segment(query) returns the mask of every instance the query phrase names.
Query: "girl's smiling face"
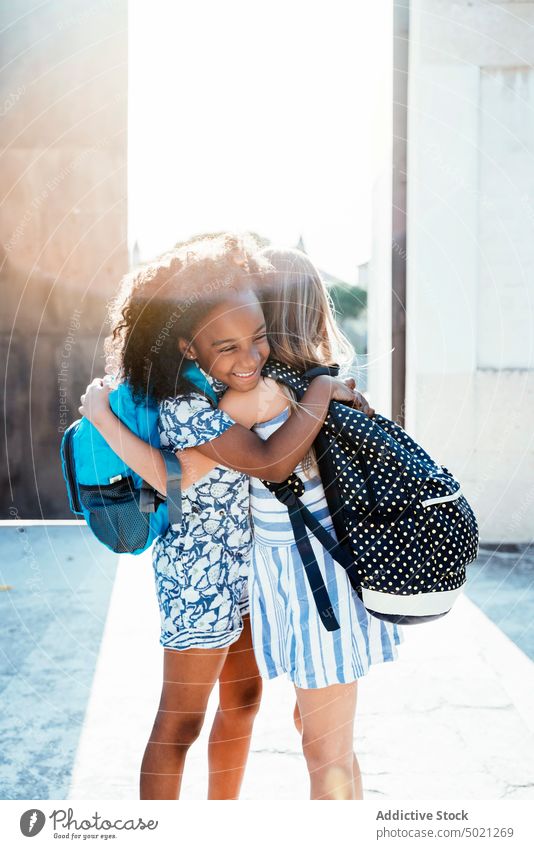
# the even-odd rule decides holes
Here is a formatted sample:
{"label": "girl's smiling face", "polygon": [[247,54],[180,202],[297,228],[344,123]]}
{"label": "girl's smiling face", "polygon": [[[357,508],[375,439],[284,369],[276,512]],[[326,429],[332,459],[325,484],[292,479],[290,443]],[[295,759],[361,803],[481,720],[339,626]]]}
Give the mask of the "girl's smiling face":
{"label": "girl's smiling face", "polygon": [[193,340],[179,339],[179,346],[182,353],[189,359],[196,359],[204,371],[228,386],[239,391],[248,391],[256,386],[261,376],[261,370],[267,359],[270,352],[263,312],[255,294],[250,291],[242,291],[226,299],[213,307],[196,329]]}

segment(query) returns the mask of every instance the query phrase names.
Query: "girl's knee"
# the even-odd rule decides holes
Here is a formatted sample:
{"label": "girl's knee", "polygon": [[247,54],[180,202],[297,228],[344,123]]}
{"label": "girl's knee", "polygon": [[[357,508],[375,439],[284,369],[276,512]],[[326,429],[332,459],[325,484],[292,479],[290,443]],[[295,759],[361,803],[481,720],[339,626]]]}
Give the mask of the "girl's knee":
{"label": "girl's knee", "polygon": [[258,712],[260,706],[262,691],[262,685],[261,678],[257,678],[252,681],[247,682],[245,686],[242,685],[231,689],[221,694],[219,709],[233,721],[253,721]]}
{"label": "girl's knee", "polygon": [[235,702],[236,713],[238,717],[243,717],[254,718],[258,713],[260,705],[262,693],[262,683],[260,678],[248,683],[246,687],[242,689]]}
{"label": "girl's knee", "polygon": [[343,734],[339,737],[310,735],[304,730],[302,740],[303,753],[310,772],[328,767],[335,767],[352,774],[353,752],[353,743],[351,739],[345,739]]}
{"label": "girl's knee", "polygon": [[189,747],[194,743],[199,736],[204,722],[204,714],[183,714],[159,711],[156,719],[151,737],[153,742]]}

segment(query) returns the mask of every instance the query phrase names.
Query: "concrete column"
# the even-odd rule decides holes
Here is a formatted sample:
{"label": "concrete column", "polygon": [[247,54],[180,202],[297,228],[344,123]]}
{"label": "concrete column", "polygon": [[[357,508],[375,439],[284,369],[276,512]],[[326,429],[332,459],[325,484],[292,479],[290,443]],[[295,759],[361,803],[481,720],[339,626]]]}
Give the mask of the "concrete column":
{"label": "concrete column", "polygon": [[411,14],[408,192],[407,430],[459,477],[478,515],[483,541],[526,542],[534,536],[534,350],[533,339],[534,317],[534,205],[534,58],[534,3],[505,2],[413,0]]}
{"label": "concrete column", "polygon": [[[372,194],[372,252],[368,268],[368,335],[367,394],[373,406],[387,416],[391,416],[392,342],[392,301],[391,297],[392,235],[392,112],[391,105],[393,93],[391,69],[390,65],[380,69],[374,115],[373,136],[378,141],[374,150],[373,172],[375,176]],[[384,19],[384,38],[393,39],[392,15],[392,3]]]}

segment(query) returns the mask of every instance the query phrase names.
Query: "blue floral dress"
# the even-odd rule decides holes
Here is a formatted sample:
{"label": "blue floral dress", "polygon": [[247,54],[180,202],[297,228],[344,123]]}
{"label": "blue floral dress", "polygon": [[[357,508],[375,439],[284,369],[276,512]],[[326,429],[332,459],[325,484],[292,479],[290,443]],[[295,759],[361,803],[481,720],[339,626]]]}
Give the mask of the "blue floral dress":
{"label": "blue floral dress", "polygon": [[[249,511],[249,476],[218,466],[182,493],[182,526],[170,526],[166,534],[157,539],[153,548],[153,564],[161,618],[161,644],[166,648],[180,650],[195,648],[223,648],[236,641],[243,630],[243,615],[248,613],[247,582],[252,540]],[[225,412],[216,408],[199,392],[164,400],[159,407],[159,428],[162,447],[180,450],[197,446],[218,437],[236,423]]]}

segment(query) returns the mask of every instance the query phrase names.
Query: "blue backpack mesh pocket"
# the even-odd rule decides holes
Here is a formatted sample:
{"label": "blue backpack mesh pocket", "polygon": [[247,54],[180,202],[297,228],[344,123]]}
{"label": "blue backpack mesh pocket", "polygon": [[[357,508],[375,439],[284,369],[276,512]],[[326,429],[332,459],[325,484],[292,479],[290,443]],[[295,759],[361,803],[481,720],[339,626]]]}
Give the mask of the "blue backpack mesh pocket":
{"label": "blue backpack mesh pocket", "polygon": [[108,485],[78,485],[80,501],[88,513],[88,522],[95,536],[115,553],[125,553],[145,548],[150,530],[149,516],[139,510],[139,489],[135,488],[133,477],[129,476]]}

